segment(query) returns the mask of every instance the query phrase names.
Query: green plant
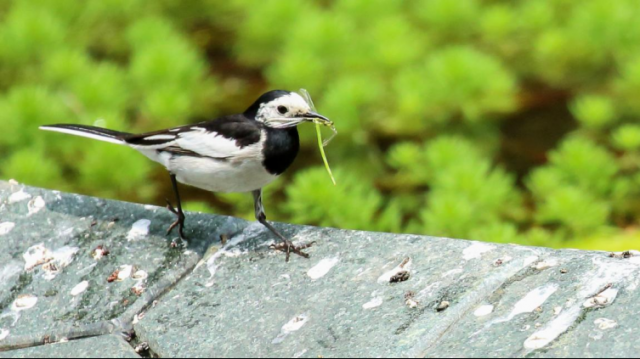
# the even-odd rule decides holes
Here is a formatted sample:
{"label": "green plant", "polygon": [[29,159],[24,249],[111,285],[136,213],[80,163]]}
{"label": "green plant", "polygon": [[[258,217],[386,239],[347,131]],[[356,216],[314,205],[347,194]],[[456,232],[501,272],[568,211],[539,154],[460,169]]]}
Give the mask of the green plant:
{"label": "green plant", "polygon": [[[341,135],[326,149],[339,185],[334,188],[322,167],[312,126],[301,127],[302,153],[292,171],[268,188],[264,199],[270,203],[269,219],[338,227],[461,237],[479,240],[589,249],[620,249],[637,244],[640,206],[640,27],[636,26],[640,11],[637,0],[586,0],[581,2],[547,0],[500,2],[485,0],[416,0],[411,2],[375,0],[292,1],[288,0],[253,1],[173,0],[7,0],[0,3],[0,121],[5,131],[0,138],[0,176],[47,187],[122,199],[162,203],[170,190],[163,170],[141,156],[132,156],[125,148],[37,131],[38,124],[75,121],[138,133],[241,110],[266,88],[309,89],[320,111],[334,120]],[[190,208],[253,218],[252,202],[247,194],[209,195],[195,189],[185,192]],[[104,163],[117,163],[119,174]]]}

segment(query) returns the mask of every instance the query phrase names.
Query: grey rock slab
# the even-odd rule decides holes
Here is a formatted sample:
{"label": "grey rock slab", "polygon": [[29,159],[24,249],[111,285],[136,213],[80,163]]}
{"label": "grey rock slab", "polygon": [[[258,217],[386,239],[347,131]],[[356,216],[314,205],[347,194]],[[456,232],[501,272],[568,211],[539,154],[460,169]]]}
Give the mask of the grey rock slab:
{"label": "grey rock slab", "polygon": [[[552,250],[488,244],[439,238],[285,226],[280,228],[301,243],[318,241],[309,251],[313,257],[309,260],[295,257],[286,264],[281,255],[266,251],[262,240],[255,240],[265,235],[259,227],[249,226],[246,231],[231,239],[226,248],[220,249],[183,281],[136,325],[136,333],[162,357],[183,356],[263,357],[426,356],[478,305],[497,292],[514,277],[532,271],[531,267],[553,254]],[[407,278],[399,272],[408,271],[408,281],[390,283],[390,278]]]}
{"label": "grey rock slab", "polygon": [[[194,265],[209,245],[219,239],[220,234],[238,232],[247,224],[242,220],[193,214],[187,219],[194,229],[187,232],[191,240],[186,248],[170,248],[171,238],[165,235],[165,231],[174,218],[166,209],[100,199],[28,187],[19,184],[0,181],[0,335],[0,350],[27,346],[64,337],[94,335],[126,329],[117,327],[130,319],[163,291],[162,286],[167,287],[180,278],[185,271]],[[108,282],[108,278],[118,269],[127,273],[127,266],[133,266],[132,274],[120,281]],[[94,251],[99,245],[111,252],[99,259],[93,258]]]}
{"label": "grey rock slab", "polygon": [[[134,329],[139,341],[149,343],[152,352],[163,357],[336,357],[340,356],[441,357],[568,357],[637,356],[639,329],[640,252],[611,257],[608,253],[521,247],[412,235],[374,233],[274,224],[299,244],[314,242],[309,260],[295,256],[287,263],[283,254],[269,249],[274,237],[261,225],[221,216],[188,214],[188,244],[175,249],[164,232],[174,216],[164,209],[36,189],[0,181],[0,355],[22,355],[14,349],[62,340],[95,336],[99,341],[103,334],[125,332]],[[107,282],[107,278],[125,264],[146,272],[146,279]],[[99,260],[91,255],[100,244],[111,252]],[[148,289],[139,295],[131,291],[138,283]],[[34,353],[54,346],[33,347]],[[219,242],[221,235],[228,237],[225,245]]]}
{"label": "grey rock slab", "polygon": [[536,263],[514,276],[493,293],[485,298],[459,319],[441,339],[419,354],[430,357],[609,357],[636,356],[640,345],[637,341],[640,331],[637,315],[640,310],[637,288],[640,283],[640,257],[629,259],[610,259],[607,253],[564,251],[549,252],[544,260]]}
{"label": "grey rock slab", "polygon": [[91,338],[59,343],[0,353],[0,358],[140,358],[129,344],[122,338],[116,335],[105,335]]}

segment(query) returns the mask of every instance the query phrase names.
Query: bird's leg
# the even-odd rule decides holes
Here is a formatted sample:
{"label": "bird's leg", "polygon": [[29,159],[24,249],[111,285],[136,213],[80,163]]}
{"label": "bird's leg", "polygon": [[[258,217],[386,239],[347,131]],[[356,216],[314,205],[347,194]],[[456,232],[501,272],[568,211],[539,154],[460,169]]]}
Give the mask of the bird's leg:
{"label": "bird's leg", "polygon": [[290,254],[293,253],[305,258],[310,258],[309,254],[303,252],[303,250],[311,247],[315,242],[300,246],[296,246],[288,239],[281,234],[266,220],[266,216],[262,202],[262,190],[261,189],[252,192],[254,197],[255,213],[257,220],[271,231],[282,243],[276,244],[271,246],[271,249],[281,251],[286,254],[286,261],[288,262],[290,258]]}
{"label": "bird's leg", "polygon": [[180,239],[185,240],[184,231],[183,233],[184,228],[185,216],[182,209],[181,200],[178,188],[176,177],[173,173],[171,175],[172,186],[176,197],[177,203],[177,210],[167,198],[167,209],[173,213],[177,216],[177,220],[168,228],[167,235],[171,233],[175,227],[179,227],[179,233]]}

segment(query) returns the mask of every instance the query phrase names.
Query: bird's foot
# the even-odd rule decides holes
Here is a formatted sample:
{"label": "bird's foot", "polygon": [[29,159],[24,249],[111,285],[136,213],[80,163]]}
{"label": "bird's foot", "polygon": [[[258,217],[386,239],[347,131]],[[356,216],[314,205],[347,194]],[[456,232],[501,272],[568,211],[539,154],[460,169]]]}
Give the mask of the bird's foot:
{"label": "bird's foot", "polygon": [[168,235],[177,227],[178,227],[180,239],[185,241],[184,230],[184,223],[186,218],[182,210],[178,210],[174,208],[174,207],[168,199],[167,200],[167,206],[166,208],[177,216],[177,220],[173,223],[170,226],[167,231],[167,235]]}
{"label": "bird's foot", "polygon": [[304,258],[310,258],[310,255],[302,251],[309,248],[317,242],[313,242],[300,246],[296,246],[290,241],[287,240],[280,243],[276,244],[270,246],[271,249],[283,252],[286,254],[286,262],[289,262],[290,258],[290,254],[293,253],[298,255]]}

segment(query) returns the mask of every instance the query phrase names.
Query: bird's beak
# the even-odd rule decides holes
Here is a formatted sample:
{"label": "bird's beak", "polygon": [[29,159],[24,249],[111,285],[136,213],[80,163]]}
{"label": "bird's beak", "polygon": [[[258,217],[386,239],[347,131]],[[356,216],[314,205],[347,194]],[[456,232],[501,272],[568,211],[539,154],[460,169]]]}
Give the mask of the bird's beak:
{"label": "bird's beak", "polygon": [[322,123],[330,125],[334,123],[326,117],[314,112],[311,112],[311,111],[299,116],[307,120],[312,121],[320,120]]}

